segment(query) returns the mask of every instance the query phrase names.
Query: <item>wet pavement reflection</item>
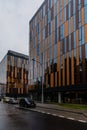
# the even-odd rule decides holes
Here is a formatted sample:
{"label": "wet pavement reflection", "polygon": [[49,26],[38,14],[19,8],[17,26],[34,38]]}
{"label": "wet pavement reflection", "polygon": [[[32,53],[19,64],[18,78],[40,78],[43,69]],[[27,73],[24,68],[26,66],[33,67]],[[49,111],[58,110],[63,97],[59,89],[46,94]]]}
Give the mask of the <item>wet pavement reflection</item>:
{"label": "wet pavement reflection", "polygon": [[75,129],[74,130],[80,129],[78,130],[86,130],[87,128],[87,124],[80,123],[78,122],[72,121],[65,119],[60,118],[51,116],[51,115],[42,114],[37,112],[36,112],[21,110],[14,107],[16,106],[0,102],[0,130],[67,130],[65,129],[70,130],[71,128],[71,130]]}

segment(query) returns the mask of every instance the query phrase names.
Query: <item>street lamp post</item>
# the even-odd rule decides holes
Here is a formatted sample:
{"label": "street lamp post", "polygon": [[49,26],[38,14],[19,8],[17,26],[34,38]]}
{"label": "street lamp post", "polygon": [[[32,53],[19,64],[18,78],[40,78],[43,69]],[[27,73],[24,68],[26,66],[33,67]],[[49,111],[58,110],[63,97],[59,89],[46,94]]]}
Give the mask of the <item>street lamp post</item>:
{"label": "street lamp post", "polygon": [[[34,61],[39,63],[41,67],[42,71],[42,80],[41,87],[42,85],[41,90],[42,93],[41,94],[41,99],[42,105],[44,103],[44,99],[43,88],[43,63],[40,62],[34,59],[31,59]],[[34,68],[33,67],[33,69],[34,69]]]}

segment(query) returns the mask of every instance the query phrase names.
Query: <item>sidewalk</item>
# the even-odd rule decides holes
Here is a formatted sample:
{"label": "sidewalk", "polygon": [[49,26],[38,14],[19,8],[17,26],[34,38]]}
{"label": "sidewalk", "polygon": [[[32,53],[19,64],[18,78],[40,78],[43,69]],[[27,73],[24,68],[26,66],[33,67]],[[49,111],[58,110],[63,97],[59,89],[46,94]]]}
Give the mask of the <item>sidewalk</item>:
{"label": "sidewalk", "polygon": [[40,103],[36,103],[36,108],[31,108],[19,107],[18,105],[14,107],[16,107],[16,108],[25,110],[30,111],[36,112],[49,115],[54,116],[61,118],[64,118],[69,120],[78,121],[82,123],[87,123],[87,110],[82,110],[70,108],[66,108],[62,106],[53,104],[49,104],[43,103],[45,104]]}
{"label": "sidewalk", "polygon": [[67,108],[57,105],[51,104],[47,104],[43,103],[45,104],[37,103],[37,107],[49,109],[55,110],[68,112],[73,113],[80,114],[86,117],[87,119],[87,110],[83,110],[75,109]]}

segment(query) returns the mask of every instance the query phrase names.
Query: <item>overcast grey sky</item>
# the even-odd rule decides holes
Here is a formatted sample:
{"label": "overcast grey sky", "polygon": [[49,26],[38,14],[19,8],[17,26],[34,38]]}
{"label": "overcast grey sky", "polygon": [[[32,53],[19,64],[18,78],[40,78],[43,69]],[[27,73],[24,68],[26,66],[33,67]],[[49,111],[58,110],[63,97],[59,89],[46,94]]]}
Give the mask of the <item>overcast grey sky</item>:
{"label": "overcast grey sky", "polygon": [[28,54],[29,34],[29,21],[40,6],[43,2],[45,0],[0,0],[0,61],[1,61],[9,49],[10,50],[11,50],[19,52],[24,54]]}

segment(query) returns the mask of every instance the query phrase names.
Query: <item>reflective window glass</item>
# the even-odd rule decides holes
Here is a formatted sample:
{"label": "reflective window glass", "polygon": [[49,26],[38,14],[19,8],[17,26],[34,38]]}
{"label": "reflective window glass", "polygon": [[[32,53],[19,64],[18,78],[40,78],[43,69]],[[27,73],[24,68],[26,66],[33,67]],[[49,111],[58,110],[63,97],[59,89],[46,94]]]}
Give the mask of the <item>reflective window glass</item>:
{"label": "reflective window glass", "polygon": [[85,23],[87,23],[87,4],[85,7]]}
{"label": "reflective window glass", "polygon": [[84,0],[84,5],[87,5],[87,0]]}

